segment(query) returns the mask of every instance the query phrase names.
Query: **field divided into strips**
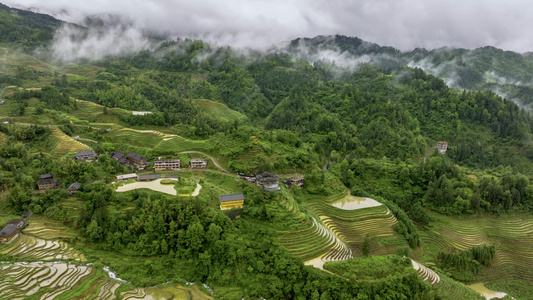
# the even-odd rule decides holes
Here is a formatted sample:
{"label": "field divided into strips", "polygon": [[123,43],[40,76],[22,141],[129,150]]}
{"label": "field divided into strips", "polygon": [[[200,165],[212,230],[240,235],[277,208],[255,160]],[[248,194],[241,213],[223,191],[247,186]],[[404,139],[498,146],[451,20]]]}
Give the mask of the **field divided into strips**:
{"label": "field divided into strips", "polygon": [[526,285],[533,285],[533,219],[529,215],[508,214],[501,216],[485,216],[481,218],[459,219],[435,215],[436,222],[434,223],[433,232],[422,232],[421,237],[423,242],[424,252],[430,252],[430,248],[449,251],[458,251],[482,245],[494,245],[496,252],[495,258],[490,266],[482,269],[478,277],[480,281],[487,283],[499,281],[505,279],[513,279],[521,281]]}
{"label": "field divided into strips", "polygon": [[[334,207],[330,204],[317,201],[308,202],[308,209],[319,218],[305,218],[300,230],[281,232],[280,243],[294,255],[306,260],[318,260],[322,261],[343,260],[354,256],[353,249],[359,248],[368,233],[373,239],[371,246],[371,253],[376,255],[392,254],[397,246],[405,244],[405,240],[395,235],[394,226],[397,222],[396,218],[387,207],[383,205],[374,207],[351,210],[346,210]],[[290,209],[290,201],[286,201],[285,206]]]}
{"label": "field divided into strips", "polygon": [[65,299],[118,299],[116,291],[124,284],[109,278],[104,272],[88,266],[63,263],[39,262],[33,263],[17,263],[0,265],[0,299],[56,299],[60,300]]}
{"label": "field divided into strips", "polygon": [[308,207],[318,215],[324,224],[328,227],[343,240],[350,244],[361,244],[367,234],[373,237],[386,237],[393,236],[395,233],[393,226],[398,222],[395,217],[385,205],[354,210],[345,210],[337,208],[325,203],[314,202],[308,204]]}
{"label": "field divided into strips", "polygon": [[19,259],[48,260],[71,260],[86,261],[84,255],[80,252],[70,247],[67,243],[60,241],[55,241],[45,240],[22,234],[6,248],[0,252],[0,253],[10,255]]}
{"label": "field divided into strips", "polygon": [[31,235],[39,238],[46,239],[71,239],[74,237],[73,234],[68,231],[66,226],[57,221],[47,219],[37,216],[31,216],[28,226],[23,229],[22,232],[27,235]]}
{"label": "field divided into strips", "polygon": [[301,229],[297,230],[281,232],[280,243],[288,249],[290,253],[301,258],[305,261],[321,256],[328,260],[342,260],[352,257],[352,250],[329,229],[314,218],[310,218],[305,220],[302,224]]}
{"label": "field divided into strips", "polygon": [[436,287],[437,293],[441,298],[439,299],[450,299],[473,300],[487,300],[482,295],[478,293],[461,283],[450,278],[443,274],[437,274],[440,278],[440,282]]}
{"label": "field divided into strips", "polygon": [[417,270],[418,274],[423,280],[428,282],[432,285],[434,286],[440,283],[440,277],[437,273],[421,264],[413,260],[411,260],[412,265],[415,270]]}
{"label": "field divided into strips", "polygon": [[96,272],[93,268],[71,264],[63,263],[12,263],[14,264],[0,265],[0,299],[71,299],[71,297],[61,297],[63,293],[75,290],[77,286],[91,277]]}
{"label": "field divided into strips", "polygon": [[[202,293],[196,285],[185,287],[178,285],[170,285],[159,287],[133,289],[127,284],[111,279],[102,271],[89,266],[66,263],[49,262],[17,263],[0,264],[0,299],[86,299],[100,299],[104,300],[117,299],[142,299],[209,300],[214,299]],[[127,289],[124,293],[119,291]]]}
{"label": "field divided into strips", "polygon": [[[189,287],[185,287],[178,285],[169,285],[162,287],[142,288],[138,288],[124,292],[120,293],[121,299],[124,300],[156,299],[190,300],[210,300],[214,298],[209,296],[208,296],[201,292],[196,285]],[[108,299],[106,298],[100,298],[103,299]]]}
{"label": "field divided into strips", "polygon": [[[159,131],[151,130],[137,130],[113,124],[111,131],[104,133],[111,139],[116,143],[124,143],[132,145],[138,147],[150,148],[155,148],[159,145],[166,141],[171,141],[176,137],[171,137],[171,135],[163,133]],[[169,148],[164,149],[169,151]]]}
{"label": "field divided into strips", "polygon": [[58,129],[53,127],[51,130],[52,135],[58,142],[57,146],[53,149],[52,154],[53,158],[57,158],[65,156],[71,152],[76,152],[90,149],[90,147],[80,142],[75,140]]}

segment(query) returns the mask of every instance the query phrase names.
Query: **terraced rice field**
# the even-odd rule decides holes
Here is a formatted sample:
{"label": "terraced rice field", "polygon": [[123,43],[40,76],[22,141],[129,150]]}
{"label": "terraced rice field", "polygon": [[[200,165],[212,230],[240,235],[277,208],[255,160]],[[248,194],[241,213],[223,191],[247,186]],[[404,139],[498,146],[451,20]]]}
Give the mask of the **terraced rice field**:
{"label": "terraced rice field", "polygon": [[367,233],[373,237],[386,237],[395,235],[393,226],[398,222],[395,217],[385,205],[355,210],[343,210],[324,203],[314,202],[307,206],[318,215],[323,223],[344,241],[350,244],[358,244],[362,243]]}
{"label": "terraced rice field", "polygon": [[[159,287],[145,288],[146,289],[139,288],[127,291],[121,293],[121,299],[125,300],[150,299],[163,299],[186,300],[210,300],[214,298],[201,293],[196,285],[189,286],[185,287],[180,285],[168,285],[163,287]],[[107,299],[106,297],[101,299]]]}
{"label": "terraced rice field", "polygon": [[1,251],[0,253],[10,255],[18,258],[19,259],[46,260],[69,260],[86,261],[85,256],[80,252],[74,249],[64,242],[60,241],[55,241],[45,240],[22,234],[6,248]]}
{"label": "terraced rice field", "polygon": [[[486,283],[496,282],[505,279],[519,280],[525,285],[533,285],[533,220],[530,215],[510,214],[502,216],[485,216],[481,218],[461,219],[440,216],[435,214],[431,216],[435,218],[433,230],[429,232],[420,232],[425,253],[434,253],[438,250],[453,251],[462,250],[481,245],[494,245],[496,252],[495,258],[490,266],[481,270],[476,279]],[[430,255],[423,258],[424,261],[431,261],[435,259]]]}
{"label": "terraced rice field", "polygon": [[421,264],[413,260],[411,260],[413,268],[417,271],[419,276],[425,281],[429,282],[433,286],[437,285],[440,281],[440,277],[437,273]]}
{"label": "terraced rice field", "polygon": [[351,249],[328,228],[319,222],[314,217],[302,223],[302,230],[282,232],[282,237],[279,239],[283,246],[287,248],[293,255],[300,257],[304,260],[309,260],[320,256],[322,261],[343,260],[353,256]]}
{"label": "terraced rice field", "polygon": [[70,239],[74,236],[68,231],[66,226],[57,221],[45,219],[37,216],[32,216],[27,227],[25,227],[22,231],[24,234],[33,236],[44,239]]}
{"label": "terraced rice field", "polygon": [[90,147],[72,138],[56,128],[52,128],[51,131],[52,135],[58,142],[57,146],[52,150],[52,156],[56,158],[60,157],[65,156],[71,152],[76,152],[90,149]]}
{"label": "terraced rice field", "polygon": [[0,298],[5,299],[26,299],[30,298],[37,299],[53,299],[72,289],[93,274],[95,270],[90,267],[64,263],[12,263],[14,264],[0,265]]}
{"label": "terraced rice field", "polygon": [[105,273],[90,266],[55,262],[17,262],[0,264],[0,299],[106,299],[160,299],[178,299],[209,300],[213,298],[202,293],[196,285],[185,287],[178,285],[168,285],[164,287],[155,287],[143,289],[130,289],[120,294],[116,291],[131,288],[129,284],[110,279]]}
{"label": "terraced rice field", "polygon": [[450,299],[473,300],[487,300],[482,295],[469,288],[463,284],[457,281],[453,280],[446,276],[442,274],[438,274],[440,278],[440,283],[436,286],[438,293],[441,297],[441,299]]}
{"label": "terraced rice field", "polygon": [[[394,238],[395,233],[393,227],[398,222],[394,216],[387,207],[383,205],[354,210],[344,210],[323,202],[314,201],[308,204],[309,210],[319,217],[304,219],[300,230],[283,232],[280,241],[291,253],[303,259],[308,264],[321,268],[324,262],[329,261],[343,260],[354,256],[354,249],[358,248],[368,234],[375,238],[383,239],[382,244],[372,243],[372,252],[383,254],[391,253],[396,245],[391,246],[391,250],[383,249],[387,238]],[[395,240],[393,244],[397,244]]]}

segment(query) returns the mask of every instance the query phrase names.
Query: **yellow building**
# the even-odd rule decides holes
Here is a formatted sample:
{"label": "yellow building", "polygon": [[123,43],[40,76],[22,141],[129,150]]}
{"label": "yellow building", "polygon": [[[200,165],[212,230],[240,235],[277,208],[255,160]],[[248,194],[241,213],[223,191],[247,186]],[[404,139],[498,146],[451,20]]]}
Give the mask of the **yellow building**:
{"label": "yellow building", "polygon": [[241,194],[230,194],[232,195],[227,195],[219,196],[220,204],[220,209],[222,210],[226,210],[236,208],[242,208],[244,203],[244,196]]}

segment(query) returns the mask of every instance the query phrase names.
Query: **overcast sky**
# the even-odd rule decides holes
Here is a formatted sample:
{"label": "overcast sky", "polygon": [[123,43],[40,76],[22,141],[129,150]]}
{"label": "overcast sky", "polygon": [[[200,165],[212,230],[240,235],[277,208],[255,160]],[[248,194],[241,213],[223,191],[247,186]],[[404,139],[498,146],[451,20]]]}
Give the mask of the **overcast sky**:
{"label": "overcast sky", "polygon": [[85,16],[105,13],[120,15],[135,22],[137,28],[166,32],[176,36],[199,35],[233,45],[260,48],[299,37],[313,37],[317,35],[340,34],[360,37],[364,40],[405,50],[421,47],[430,49],[445,46],[473,48],[489,45],[504,49],[520,52],[533,51],[533,4],[528,0],[464,0],[460,1],[442,0],[226,0],[47,0],[0,0],[7,5],[27,8],[49,14],[66,21],[80,23]]}

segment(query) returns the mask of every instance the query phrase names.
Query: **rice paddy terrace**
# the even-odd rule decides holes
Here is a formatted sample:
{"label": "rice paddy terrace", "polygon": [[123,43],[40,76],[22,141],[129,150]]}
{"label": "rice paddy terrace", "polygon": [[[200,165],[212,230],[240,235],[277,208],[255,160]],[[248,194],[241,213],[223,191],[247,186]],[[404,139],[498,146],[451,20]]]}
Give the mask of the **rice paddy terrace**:
{"label": "rice paddy terrace", "polygon": [[70,232],[61,223],[37,217],[31,217],[29,226],[25,228],[18,238],[10,244],[1,246],[0,253],[16,258],[17,262],[0,262],[0,299],[212,299],[201,292],[196,285],[184,287],[179,285],[168,285],[164,287],[140,288],[136,289],[126,282],[113,279],[103,270],[95,268],[88,264],[84,254],[70,246],[65,240],[69,240],[73,238]]}
{"label": "rice paddy terrace", "polygon": [[[308,203],[307,207],[311,213],[308,217],[304,217],[302,222],[297,230],[281,232],[280,243],[293,254],[301,258],[309,264],[321,267],[327,261],[344,260],[358,255],[359,248],[368,233],[373,239],[371,253],[378,255],[394,253],[395,245],[386,245],[380,241],[391,239],[391,244],[405,244],[404,240],[397,238],[393,227],[398,221],[386,206],[380,204],[375,206],[348,210],[333,206],[332,202],[340,199],[329,199],[325,201],[316,200]],[[341,199],[352,196],[344,194]]]}
{"label": "rice paddy terrace", "polygon": [[496,252],[495,258],[490,266],[482,270],[476,279],[485,283],[513,280],[519,281],[526,286],[533,286],[533,221],[529,215],[513,214],[508,214],[501,216],[486,216],[479,218],[462,219],[442,216],[436,214],[431,216],[435,219],[431,231],[420,232],[423,248],[414,255],[423,261],[434,261],[436,252],[440,250],[452,252],[463,250],[482,245],[494,245]]}
{"label": "rice paddy terrace", "polygon": [[42,262],[0,264],[0,299],[126,299],[181,299],[186,300],[191,299],[196,300],[213,299],[198,290],[197,286],[185,287],[178,285],[168,285],[164,287],[141,288],[133,289],[129,284],[111,279],[101,270],[85,265],[57,262]]}
{"label": "rice paddy terrace", "polygon": [[86,150],[90,148],[90,147],[78,141],[67,135],[60,130],[56,128],[52,128],[51,131],[52,135],[58,142],[57,146],[53,149],[52,153],[53,157],[57,158],[65,156],[71,152],[76,152]]}

